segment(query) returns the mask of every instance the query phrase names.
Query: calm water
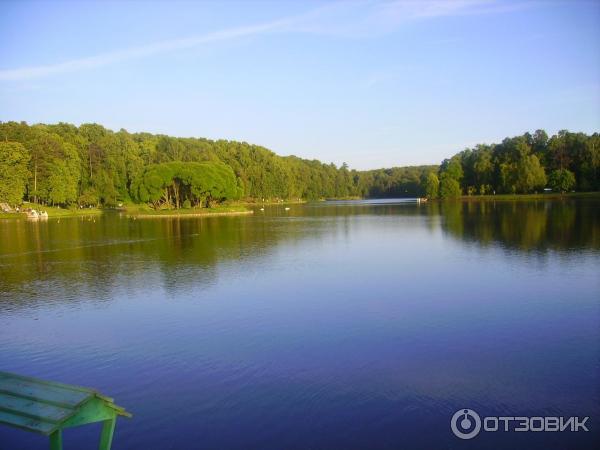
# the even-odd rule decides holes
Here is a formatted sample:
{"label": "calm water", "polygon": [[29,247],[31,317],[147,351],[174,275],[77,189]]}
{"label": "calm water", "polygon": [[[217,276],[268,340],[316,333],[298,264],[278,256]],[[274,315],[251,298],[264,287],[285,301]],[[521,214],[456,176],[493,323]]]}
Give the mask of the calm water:
{"label": "calm water", "polygon": [[[99,388],[135,414],[133,420],[119,420],[113,449],[173,449],[593,448],[600,440],[600,203],[592,200],[497,202],[417,205],[409,202],[338,202],[292,206],[290,212],[276,206],[246,217],[134,220],[111,213],[94,220],[78,218],[42,222],[0,221],[0,366],[3,370]],[[466,407],[488,416],[590,416],[588,433],[483,433],[471,441],[461,441],[450,432],[450,418],[457,409]],[[0,426],[0,449],[47,449],[47,439]],[[98,428],[92,426],[66,431],[65,449],[96,449]]]}

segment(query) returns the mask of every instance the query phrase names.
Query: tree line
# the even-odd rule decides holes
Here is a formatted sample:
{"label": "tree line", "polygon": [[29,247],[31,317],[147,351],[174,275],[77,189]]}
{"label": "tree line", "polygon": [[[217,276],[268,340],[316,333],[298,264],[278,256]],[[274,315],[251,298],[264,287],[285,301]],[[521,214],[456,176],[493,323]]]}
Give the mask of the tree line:
{"label": "tree line", "polygon": [[115,132],[96,124],[71,125],[66,123],[29,125],[24,122],[0,122],[0,200],[17,206],[24,200],[53,205],[112,206],[127,202],[147,203],[157,207],[203,207],[229,199],[305,199],[367,197],[453,197],[458,195],[533,192],[549,185],[559,190],[599,190],[599,136],[562,131],[550,138],[542,131],[506,139],[500,144],[480,145],[457,154],[440,165],[401,167],[363,171],[352,170],[345,163],[340,166],[291,156],[279,156],[263,147],[242,142],[196,138],[181,138],[145,133],[130,133],[122,129]]}
{"label": "tree line", "polygon": [[573,133],[563,130],[549,138],[545,130],[537,130],[533,134],[527,133],[521,136],[504,139],[500,144],[481,144],[465,150],[442,162],[438,170],[427,175],[426,195],[431,198],[441,197],[445,198],[463,195],[524,194],[550,189],[557,192],[580,191],[600,191],[600,135],[596,133],[589,135],[582,133]]}

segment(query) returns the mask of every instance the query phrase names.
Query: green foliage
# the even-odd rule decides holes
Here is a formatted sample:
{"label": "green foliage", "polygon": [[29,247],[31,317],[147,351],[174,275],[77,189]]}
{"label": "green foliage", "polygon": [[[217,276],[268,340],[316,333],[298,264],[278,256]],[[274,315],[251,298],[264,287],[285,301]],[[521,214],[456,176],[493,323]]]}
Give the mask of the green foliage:
{"label": "green foliage", "polygon": [[84,206],[96,206],[99,202],[99,198],[97,193],[94,188],[88,187],[82,193],[79,197],[77,201],[79,205]]}
{"label": "green foliage", "polygon": [[17,205],[21,203],[25,190],[28,171],[27,166],[30,156],[22,144],[15,142],[0,142],[0,201],[4,201],[10,204]]}
{"label": "green foliage", "polygon": [[426,195],[426,187],[428,174],[431,172],[437,172],[438,168],[435,166],[411,166],[407,167],[398,167],[387,169],[382,169],[360,172],[354,172],[353,176],[356,181],[357,188],[352,195],[377,198],[386,197],[422,197]]}
{"label": "green foliage", "polygon": [[445,159],[442,163],[440,167],[440,173],[444,176],[452,179],[460,183],[463,178],[464,174],[460,155],[456,155],[450,159]]}
{"label": "green foliage", "polygon": [[439,188],[440,182],[437,176],[434,172],[430,172],[427,177],[426,188],[426,194],[427,198],[432,199],[438,198],[439,194]]}
{"label": "green foliage", "polygon": [[[517,194],[536,192],[545,186],[547,180],[546,173],[554,170],[567,169],[574,174],[576,182],[575,188],[581,191],[600,190],[600,136],[597,132],[590,136],[580,133],[570,133],[564,130],[549,138],[543,130],[537,130],[533,135],[526,133],[521,136],[504,139],[501,144],[479,145],[472,149],[467,149],[451,158],[459,160],[464,175],[460,181],[461,187],[465,192],[478,192],[483,195],[498,193]],[[451,160],[445,160],[439,170],[448,172],[456,179],[460,171],[450,165]]]}
{"label": "green foliage", "polygon": [[461,188],[459,182],[451,177],[447,175],[443,175],[440,182],[440,194],[442,198],[446,199],[459,197],[461,194]]}
{"label": "green foliage", "polygon": [[173,208],[196,206],[205,206],[210,207],[213,202],[221,202],[227,199],[238,199],[241,194],[235,175],[230,167],[220,163],[172,162],[167,163],[155,164],[146,167],[138,179],[133,182],[136,199],[142,202],[149,202],[156,208]]}
{"label": "green foliage", "polygon": [[487,188],[492,182],[494,172],[493,157],[492,150],[489,146],[481,145],[475,149],[473,156],[473,185],[478,186],[481,194],[485,194],[488,189]]}
{"label": "green foliage", "polygon": [[[315,160],[306,160],[293,156],[281,157],[265,148],[243,142],[173,137],[143,133],[131,134],[123,130],[112,132],[97,124],[84,124],[79,127],[67,124],[29,126],[25,123],[8,122],[0,124],[0,137],[22,143],[30,155],[29,176],[26,180],[25,198],[43,203],[71,203],[76,201],[81,205],[114,205],[124,201],[140,201],[140,194],[166,206],[177,206],[178,196],[166,195],[172,205],[156,196],[163,192],[161,172],[146,174],[144,191],[140,192],[140,181],[151,166],[168,163],[222,163],[232,169],[236,179],[235,197],[254,199],[315,199],[349,197],[411,197],[424,195],[427,174],[438,169],[434,166],[406,167],[365,171],[350,170],[346,164],[338,167]],[[231,192],[222,195],[216,192],[201,200],[206,204],[223,197],[230,198]],[[157,175],[157,188],[153,189],[152,175]],[[59,173],[64,175],[65,186],[61,185]],[[192,204],[191,193],[184,192]],[[195,195],[199,201],[204,194]],[[76,190],[75,196],[72,189],[75,184]]]}
{"label": "green foliage", "polygon": [[543,188],[546,183],[546,177],[544,168],[541,165],[536,155],[527,155],[518,163],[517,180],[516,185],[518,193],[528,193]]}
{"label": "green foliage", "polygon": [[[435,166],[398,167],[363,171],[351,170],[345,163],[340,167],[315,160],[307,160],[292,156],[281,157],[263,147],[242,142],[174,137],[144,133],[113,132],[97,124],[84,124],[79,127],[63,123],[52,125],[0,122],[0,141],[5,141],[2,152],[22,155],[15,160],[3,155],[0,164],[1,179],[11,180],[0,185],[0,200],[18,204],[24,199],[44,204],[115,205],[125,201],[148,202],[158,207],[181,207],[187,199],[192,206],[204,206],[230,198],[265,199],[312,199],[354,197],[412,197],[433,196],[436,190],[432,172],[439,177],[438,195],[452,197],[462,194],[525,193],[536,191],[545,185],[547,172],[564,169],[574,173],[577,190],[600,190],[600,136],[562,131],[550,137],[542,130],[507,139],[498,144],[483,144],[463,151]],[[12,144],[21,144],[18,151],[13,149]],[[199,168],[193,164],[207,165]]]}
{"label": "green foliage", "polygon": [[566,169],[558,169],[551,172],[549,179],[549,184],[552,189],[559,192],[567,192],[571,190],[575,187],[576,183],[575,175],[570,171]]}
{"label": "green foliage", "polygon": [[69,170],[68,164],[63,160],[55,160],[51,168],[43,186],[45,196],[52,205],[57,204],[66,204],[75,201],[77,197],[77,191],[76,178],[73,173]]}
{"label": "green foliage", "polygon": [[450,159],[447,159],[443,161],[440,167],[440,196],[446,199],[459,197],[462,193],[460,181],[464,179],[464,173],[461,161],[461,155],[456,155]]}

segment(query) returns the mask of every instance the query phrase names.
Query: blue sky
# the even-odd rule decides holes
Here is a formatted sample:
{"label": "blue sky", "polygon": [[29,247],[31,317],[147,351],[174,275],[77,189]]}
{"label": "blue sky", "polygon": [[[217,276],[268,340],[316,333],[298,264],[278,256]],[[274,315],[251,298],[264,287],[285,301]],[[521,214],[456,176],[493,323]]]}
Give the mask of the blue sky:
{"label": "blue sky", "polygon": [[600,131],[600,2],[566,1],[517,2],[485,0],[409,2],[383,1],[327,3],[311,2],[63,2],[0,2],[0,121],[99,123],[113,129],[239,140],[263,145],[278,153],[318,159],[360,169],[439,162],[444,158],[479,142],[496,142],[505,137],[544,127],[550,134],[562,129],[589,132]]}

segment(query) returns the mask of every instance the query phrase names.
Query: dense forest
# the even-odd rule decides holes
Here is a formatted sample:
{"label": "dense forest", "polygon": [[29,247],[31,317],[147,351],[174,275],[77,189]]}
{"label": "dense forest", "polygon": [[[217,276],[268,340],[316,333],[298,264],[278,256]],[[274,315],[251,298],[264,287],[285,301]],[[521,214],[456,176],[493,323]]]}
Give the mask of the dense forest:
{"label": "dense forest", "polygon": [[23,200],[52,205],[111,206],[131,202],[148,204],[156,208],[203,207],[231,199],[263,200],[362,197],[455,197],[459,195],[536,192],[548,186],[559,191],[600,190],[600,136],[563,131],[549,138],[543,130],[504,140],[501,144],[481,145],[460,152],[440,165],[405,167],[364,171],[351,170],[345,163],[339,167],[294,156],[279,156],[266,148],[242,142],[196,138],[180,138],[142,133],[114,132],[96,124],[84,124],[79,127],[64,123],[53,125],[0,122],[0,201],[18,206]]}
{"label": "dense forest", "polygon": [[571,133],[564,130],[549,138],[544,130],[537,130],[534,134],[526,133],[521,136],[505,139],[499,144],[481,144],[471,149],[467,149],[443,161],[437,173],[429,173],[425,189],[428,197],[455,197],[461,195],[517,194],[538,192],[546,188],[559,192],[578,191],[600,191],[600,136],[597,132],[590,136],[583,133]]}

